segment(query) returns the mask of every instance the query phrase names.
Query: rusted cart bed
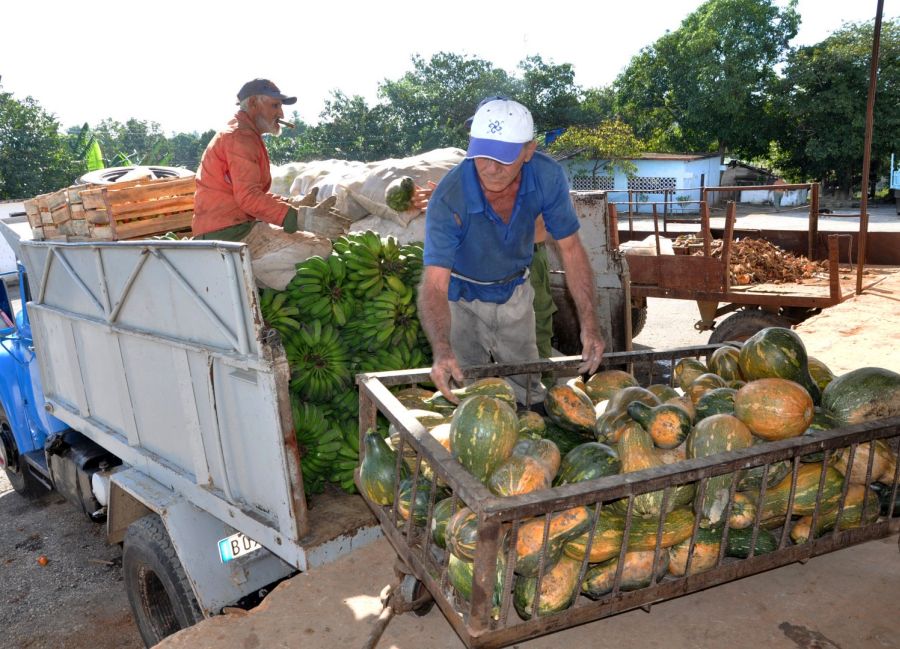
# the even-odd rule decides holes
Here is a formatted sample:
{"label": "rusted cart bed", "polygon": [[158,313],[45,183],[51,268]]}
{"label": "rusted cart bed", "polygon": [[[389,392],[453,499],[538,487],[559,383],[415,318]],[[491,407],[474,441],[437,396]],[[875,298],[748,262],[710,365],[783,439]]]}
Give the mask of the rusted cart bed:
{"label": "rusted cart bed", "polygon": [[[696,591],[869,540],[885,537],[900,530],[900,511],[889,506],[876,521],[854,528],[829,531],[795,546],[789,537],[791,514],[773,531],[779,543],[774,551],[739,559],[723,556],[730,528],[722,527],[722,547],[712,569],[693,573],[689,557],[684,576],[655,575],[648,586],[630,590],[623,588],[622,568],[618,568],[611,593],[594,601],[580,595],[565,611],[538,616],[538,601],[534,602],[530,619],[522,620],[512,606],[517,534],[525,522],[542,519],[544,527],[537,588],[552,565],[548,543],[551,515],[577,507],[586,507],[594,521],[613,501],[624,499],[627,506],[619,563],[621,567],[634,517],[635,496],[663,489],[663,510],[677,487],[693,483],[701,500],[710,477],[762,466],[762,484],[780,462],[789,465],[795,484],[804,457],[819,451],[825,468],[839,449],[850,448],[850,465],[861,444],[882,439],[896,452],[900,443],[900,417],[759,445],[751,448],[672,464],[663,467],[571,484],[513,497],[499,498],[460,466],[391,393],[390,387],[411,385],[428,380],[427,370],[359,375],[361,431],[374,427],[379,412],[400,431],[397,470],[399,476],[403,453],[413,453],[413,502],[418,488],[426,488],[423,465],[430,465],[436,480],[452,492],[456,509],[467,505],[477,516],[477,541],[474,559],[474,581],[470,601],[462,599],[448,581],[449,553],[435,546],[430,533],[436,496],[431,488],[425,524],[418,525],[404,519],[398,511],[396,490],[393,507],[369,503],[394,549],[413,575],[423,582],[458,635],[468,647],[499,647],[608,616]],[[669,381],[674,364],[679,358],[709,354],[715,345],[656,352],[626,352],[609,354],[603,359],[605,368],[631,369],[642,384]],[[518,365],[495,365],[467,370],[468,378],[551,372],[574,374],[580,359],[571,357]],[[812,528],[816,530],[825,479],[823,467],[814,506]],[[900,470],[896,468],[887,486],[890,503],[896,503]],[[493,598],[497,564],[505,555],[505,566],[500,575],[499,602]],[[696,516],[687,556],[692,557],[700,522]],[[579,585],[587,570],[592,534],[582,560]],[[662,525],[658,529],[653,566],[666,550],[660,547]],[[761,524],[758,514],[753,522],[751,548],[755,547]],[[842,517],[848,486],[845,480],[837,516]],[[725,511],[730,511],[736,492],[732,486]],[[793,508],[795,493],[792,485],[786,511]],[[873,482],[871,459],[865,483]],[[759,498],[764,498],[766,487],[761,487]]]}

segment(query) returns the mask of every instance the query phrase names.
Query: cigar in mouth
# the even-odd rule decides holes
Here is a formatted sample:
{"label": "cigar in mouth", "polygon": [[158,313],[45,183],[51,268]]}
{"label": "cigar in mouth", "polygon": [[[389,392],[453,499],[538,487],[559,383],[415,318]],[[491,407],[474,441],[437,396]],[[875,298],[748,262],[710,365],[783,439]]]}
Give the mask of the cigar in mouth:
{"label": "cigar in mouth", "polygon": [[281,125],[288,128],[295,128],[295,124],[282,119],[277,119],[277,122]]}

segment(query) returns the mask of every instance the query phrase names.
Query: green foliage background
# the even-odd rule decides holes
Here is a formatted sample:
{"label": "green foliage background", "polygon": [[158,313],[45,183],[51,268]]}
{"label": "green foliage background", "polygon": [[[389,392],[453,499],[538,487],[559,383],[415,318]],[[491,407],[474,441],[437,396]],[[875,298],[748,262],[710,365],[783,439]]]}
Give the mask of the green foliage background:
{"label": "green foliage background", "polygon": [[[575,66],[530,55],[511,74],[483,59],[441,51],[428,59],[413,54],[410,70],[399,78],[382,80],[374,106],[360,96],[333,90],[315,126],[304,123],[295,112],[290,118],[297,126],[267,141],[273,164],[331,158],[369,161],[406,156],[441,147],[466,147],[466,120],[483,97],[500,94],[519,100],[532,110],[538,134],[568,132],[551,150],[566,152],[580,148],[582,157],[607,158],[610,165],[625,168],[622,161],[635,151],[683,152],[717,152],[772,167],[793,181],[815,180],[845,192],[859,186],[872,28],[872,23],[848,24],[815,46],[791,48],[801,20],[794,0],[781,7],[772,0],[708,0],[686,17],[678,28],[642,48],[609,87],[583,88],[575,83]],[[105,119],[87,129],[82,126],[65,128],[31,96],[20,100],[0,87],[0,200],[26,198],[70,184],[85,171],[85,149],[92,135],[99,142],[106,165],[148,164],[182,166],[195,171],[203,151],[215,132],[165,134],[157,122]],[[900,21],[888,18],[883,22],[872,166],[873,177],[886,173],[891,153],[900,150]]]}

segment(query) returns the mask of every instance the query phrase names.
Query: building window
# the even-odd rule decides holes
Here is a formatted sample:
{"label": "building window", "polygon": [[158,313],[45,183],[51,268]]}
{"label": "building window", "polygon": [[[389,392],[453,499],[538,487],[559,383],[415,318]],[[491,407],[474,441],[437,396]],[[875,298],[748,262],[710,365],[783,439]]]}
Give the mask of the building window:
{"label": "building window", "polygon": [[614,188],[614,178],[611,176],[598,176],[594,177],[585,175],[577,175],[572,178],[571,187],[573,191],[588,191],[597,190],[612,191]]}
{"label": "building window", "polygon": [[676,189],[676,179],[673,177],[644,177],[636,176],[628,179],[627,186],[629,190],[637,191],[647,193],[658,193],[663,191]]}

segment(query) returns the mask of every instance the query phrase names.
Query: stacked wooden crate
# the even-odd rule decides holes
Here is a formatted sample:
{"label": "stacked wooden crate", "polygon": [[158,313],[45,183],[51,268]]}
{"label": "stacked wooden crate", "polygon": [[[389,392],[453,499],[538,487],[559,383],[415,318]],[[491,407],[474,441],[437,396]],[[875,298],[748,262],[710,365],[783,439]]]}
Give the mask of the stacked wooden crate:
{"label": "stacked wooden crate", "polygon": [[191,177],[174,179],[143,179],[104,185],[76,185],[26,201],[25,208],[35,239],[72,241],[140,239],[172,232],[185,232],[190,229],[194,204],[195,179]]}

